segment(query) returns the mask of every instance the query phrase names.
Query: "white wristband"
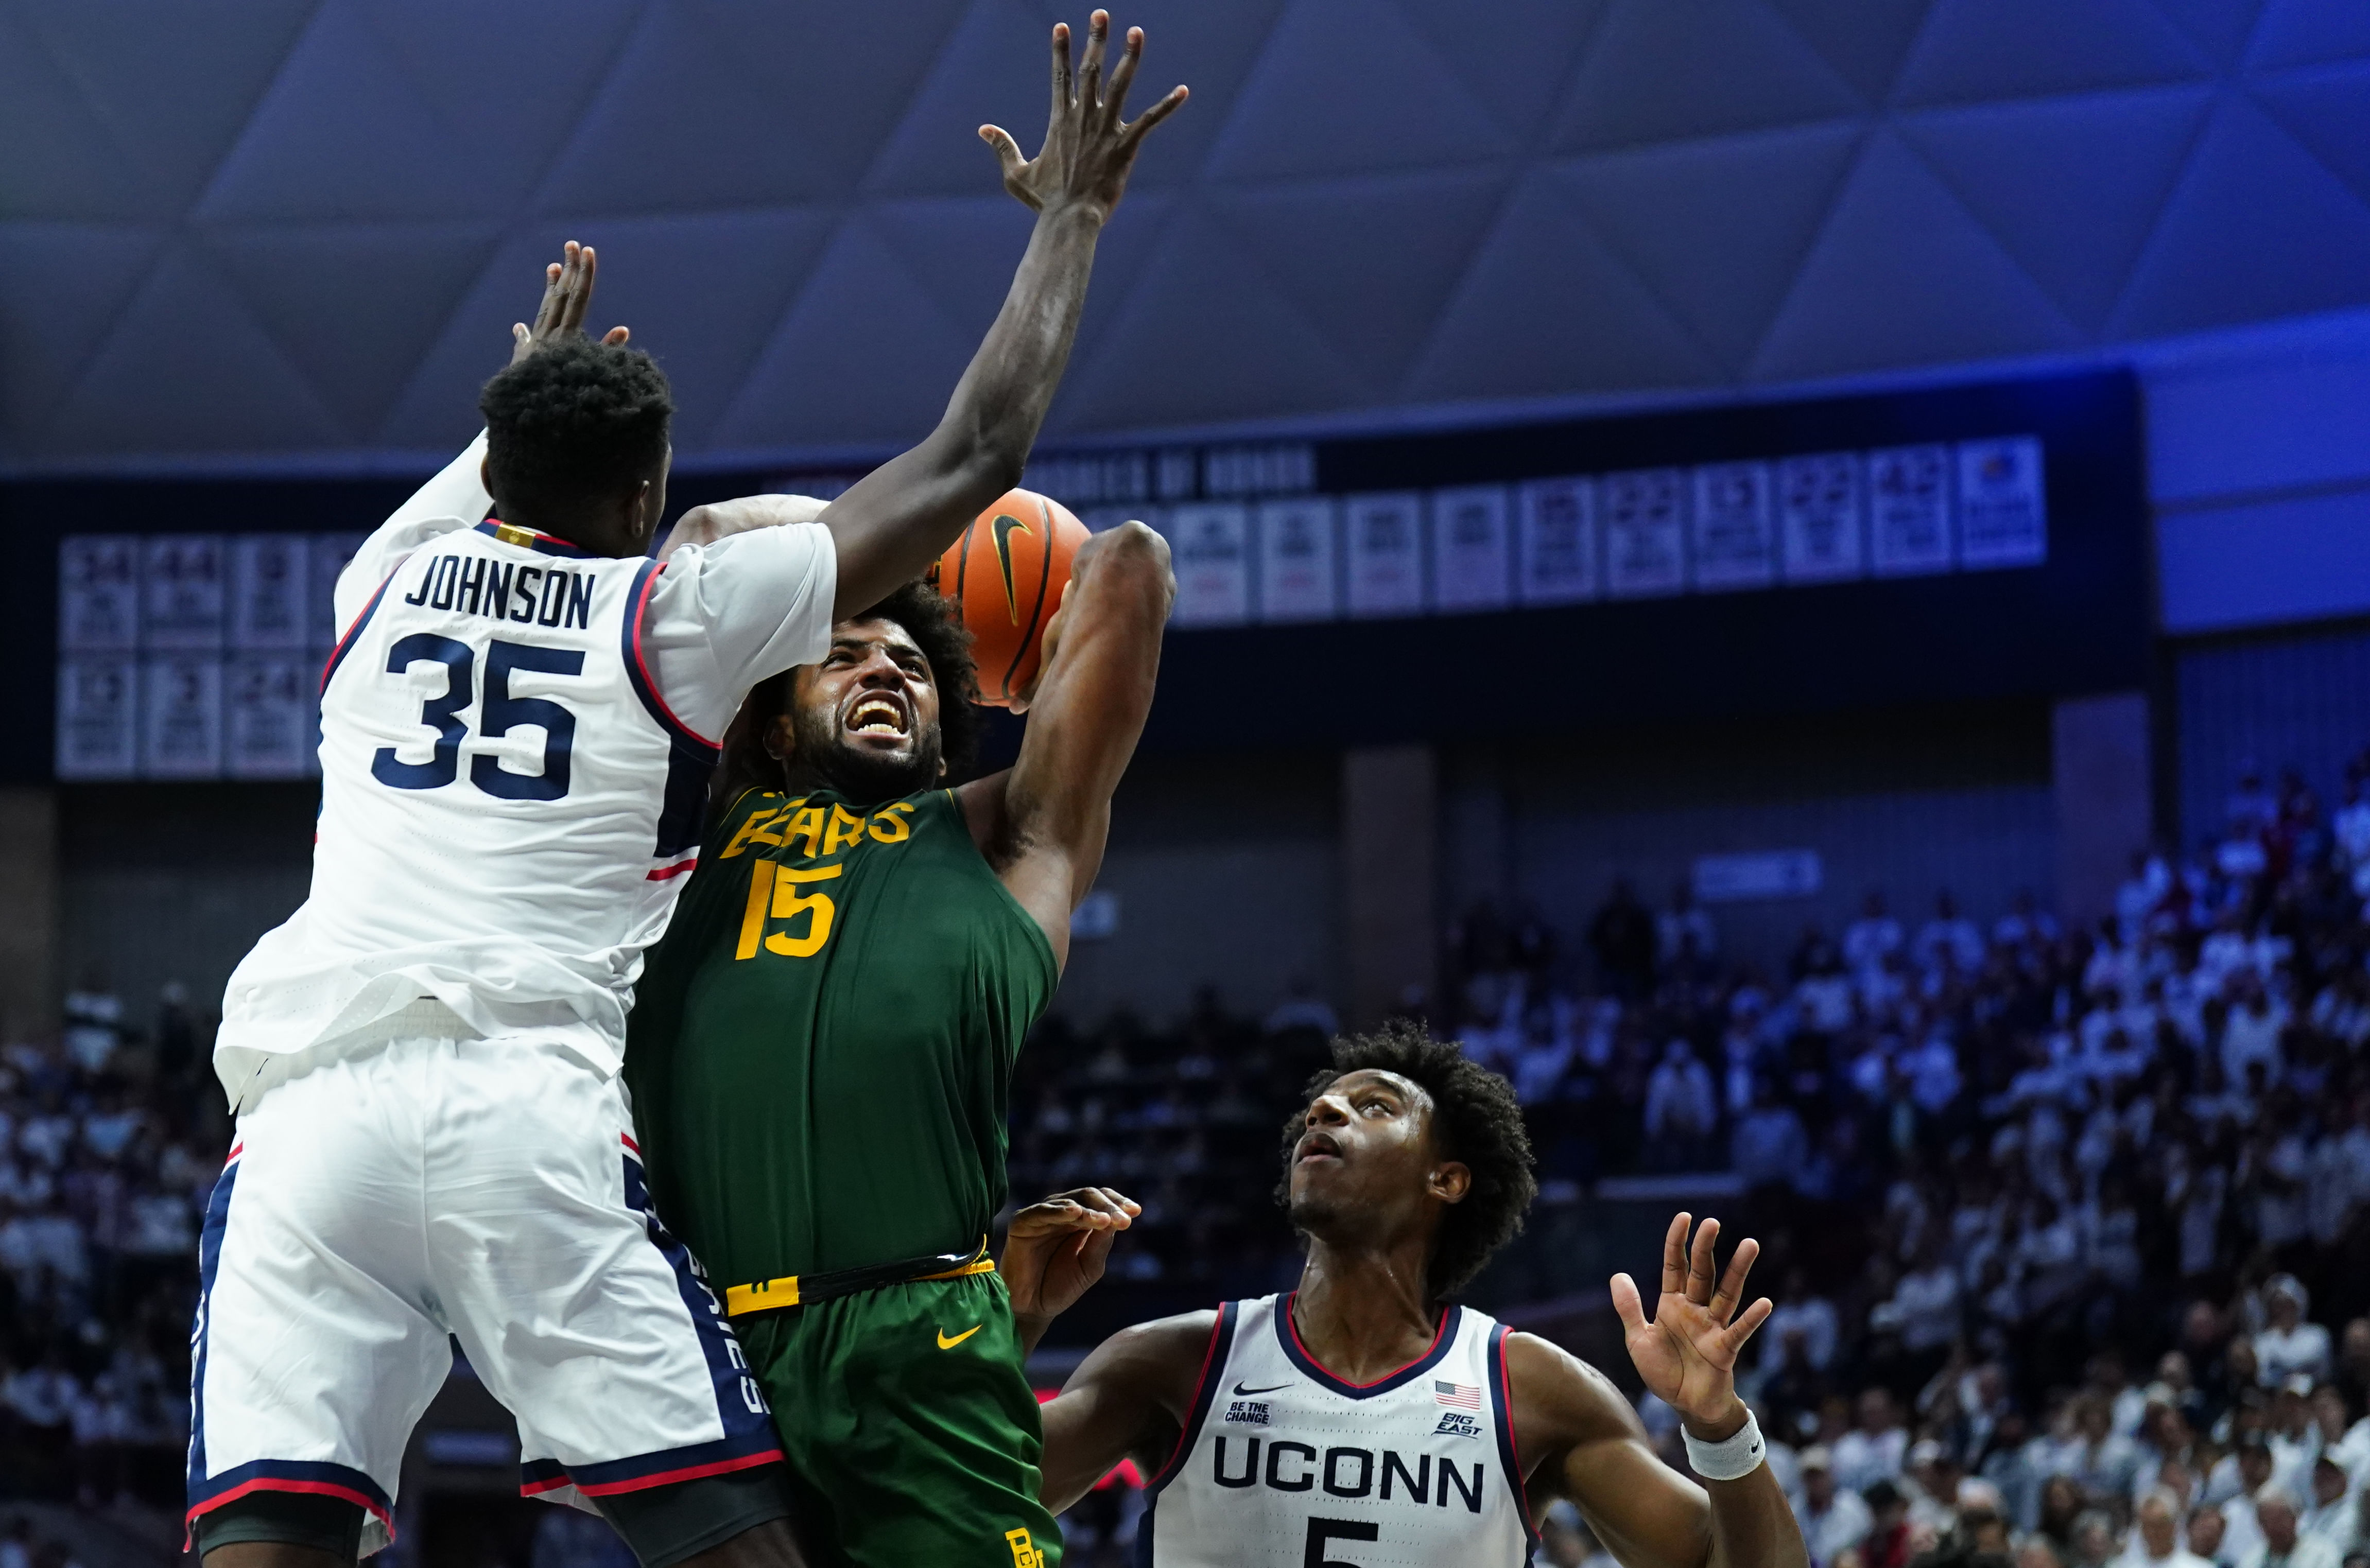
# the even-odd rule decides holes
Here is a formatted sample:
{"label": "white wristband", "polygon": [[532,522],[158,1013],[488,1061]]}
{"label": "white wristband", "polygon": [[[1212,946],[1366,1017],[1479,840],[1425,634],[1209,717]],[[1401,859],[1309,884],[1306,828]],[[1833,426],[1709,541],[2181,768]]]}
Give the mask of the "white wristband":
{"label": "white wristband", "polygon": [[1718,1442],[1702,1441],[1682,1427],[1682,1435],[1690,1466],[1700,1477],[1715,1481],[1734,1481],[1747,1476],[1766,1461],[1766,1447],[1755,1419],[1748,1408],[1746,1423],[1735,1433]]}

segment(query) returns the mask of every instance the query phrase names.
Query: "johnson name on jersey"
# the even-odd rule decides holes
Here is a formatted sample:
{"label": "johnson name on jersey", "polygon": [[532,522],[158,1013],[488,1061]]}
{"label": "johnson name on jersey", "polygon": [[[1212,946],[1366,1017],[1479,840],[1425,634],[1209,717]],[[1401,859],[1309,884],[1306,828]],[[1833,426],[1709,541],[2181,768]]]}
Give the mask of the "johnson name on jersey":
{"label": "johnson name on jersey", "polygon": [[1527,1563],[1535,1544],[1510,1425],[1501,1324],[1462,1307],[1446,1307],[1432,1346],[1420,1358],[1372,1384],[1353,1385],[1334,1377],[1306,1352],[1292,1322],[1290,1295],[1224,1305],[1177,1450],[1147,1489],[1148,1507],[1138,1532],[1138,1562],[1154,1568],[1471,1568]]}
{"label": "johnson name on jersey", "polygon": [[231,979],[217,1066],[234,1099],[267,1059],[350,1034],[421,997],[434,997],[481,1034],[523,1027],[560,1029],[595,1069],[614,1072],[630,986],[697,852],[701,806],[717,748],[675,719],[653,685],[641,645],[645,604],[662,567],[645,558],[602,558],[550,536],[489,521],[445,533],[396,563],[341,639],[324,670],[321,710],[323,795],[310,895],[295,917],[265,937]]}

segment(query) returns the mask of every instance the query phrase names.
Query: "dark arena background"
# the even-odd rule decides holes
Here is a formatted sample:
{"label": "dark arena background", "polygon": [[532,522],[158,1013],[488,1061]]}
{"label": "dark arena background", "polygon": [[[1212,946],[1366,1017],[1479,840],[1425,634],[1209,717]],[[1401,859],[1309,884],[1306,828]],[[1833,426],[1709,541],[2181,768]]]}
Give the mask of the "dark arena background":
{"label": "dark arena background", "polygon": [[[1293,1286],[1301,1254],[1275,1197],[1279,1130],[1334,1033],[1413,1017],[1513,1082],[1537,1155],[1538,1201],[1465,1299],[1576,1352],[1639,1397],[1605,1281],[1650,1271],[1679,1208],[1762,1241],[1754,1287],[1778,1303],[1738,1368],[1818,1568],[1905,1568],[1994,1507],[2019,1567],[2361,1568],[2370,1529],[2370,6],[2315,0],[1151,0],[1146,85],[1191,84],[1110,223],[1067,375],[1023,478],[1099,530],[1140,518],[1168,538],[1179,585],[1155,702],[1060,988],[1009,1079],[1013,1200],[1100,1182],[1145,1205],[1096,1286],[1027,1362],[1047,1392],[1119,1327]],[[477,433],[476,397],[563,239],[600,248],[595,328],[625,321],[675,386],[671,511],[753,492],[834,496],[933,426],[1030,235],[972,127],[995,120],[1033,147],[1051,9],[1029,0],[501,2],[0,0],[0,1568],[178,1562],[200,1226],[234,1128],[208,1058],[231,967],[306,897],[318,795],[315,707],[334,578],[359,539]],[[405,1459],[389,1565],[592,1568],[633,1561],[596,1517],[521,1498],[513,1424],[460,1356]],[[1144,1478],[1125,1466],[1063,1518],[1072,1568],[1133,1562]],[[1564,1504],[1546,1513],[1541,1563],[1614,1565]],[[1671,1408],[1639,1396],[1649,1438],[1685,1471]],[[1028,721],[995,714],[984,766],[1008,763]],[[2173,1508],[2174,1557],[2142,1529],[2148,1500]]]}

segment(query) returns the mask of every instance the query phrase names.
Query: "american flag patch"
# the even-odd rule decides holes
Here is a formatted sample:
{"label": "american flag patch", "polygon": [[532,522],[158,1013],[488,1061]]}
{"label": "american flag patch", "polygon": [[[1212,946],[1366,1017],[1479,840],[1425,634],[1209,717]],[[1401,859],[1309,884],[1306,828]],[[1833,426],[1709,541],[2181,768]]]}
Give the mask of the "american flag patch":
{"label": "american flag patch", "polygon": [[1436,1379],[1433,1384],[1437,1404],[1444,1406],[1475,1411],[1478,1411],[1480,1391],[1478,1386]]}

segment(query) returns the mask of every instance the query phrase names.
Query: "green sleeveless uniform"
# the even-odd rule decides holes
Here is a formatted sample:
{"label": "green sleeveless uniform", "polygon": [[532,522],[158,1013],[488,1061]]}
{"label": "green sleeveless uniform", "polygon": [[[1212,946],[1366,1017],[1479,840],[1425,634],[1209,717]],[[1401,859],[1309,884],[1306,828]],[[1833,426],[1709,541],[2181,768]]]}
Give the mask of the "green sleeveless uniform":
{"label": "green sleeveless uniform", "polygon": [[978,1563],[997,1568],[1055,1568],[1059,1534],[1036,1499],[1041,1429],[1001,1279],[991,1273],[890,1286],[825,1301],[767,1309],[799,1277],[977,1249],[1005,1198],[1009,1074],[1025,1033],[1051,1000],[1059,974],[1050,942],[983,860],[952,795],[940,789],[859,813],[834,794],[746,793],[723,814],[637,990],[625,1070],[655,1205],[724,1298],[784,1439],[809,1554],[821,1563]]}

